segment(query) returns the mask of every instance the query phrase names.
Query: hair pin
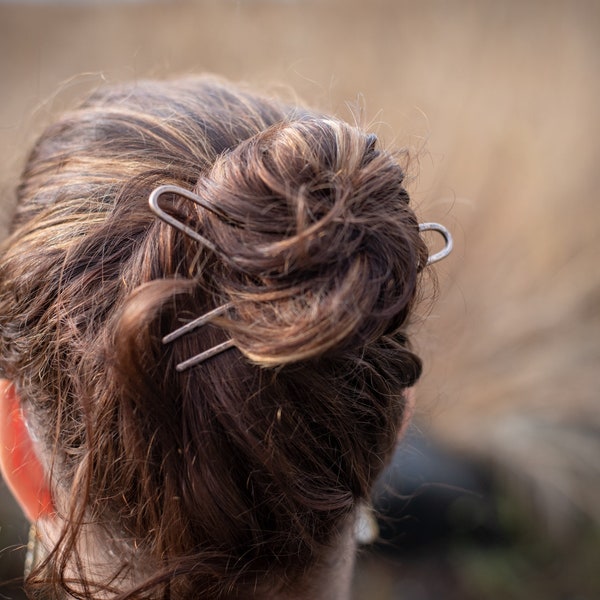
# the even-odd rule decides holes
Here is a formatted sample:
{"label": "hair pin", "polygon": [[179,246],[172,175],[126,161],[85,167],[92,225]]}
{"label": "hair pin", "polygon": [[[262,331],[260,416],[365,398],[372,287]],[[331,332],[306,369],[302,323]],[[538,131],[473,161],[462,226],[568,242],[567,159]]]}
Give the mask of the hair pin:
{"label": "hair pin", "polygon": [[[227,257],[222,254],[212,242],[201,235],[196,231],[167,212],[160,205],[161,195],[172,194],[185,198],[206,209],[226,221],[231,221],[228,215],[221,210],[191,191],[176,185],[161,185],[154,189],[149,196],[149,206],[159,219],[216,253],[227,261]],[[178,328],[163,337],[162,343],[166,345],[198,328],[210,323],[214,319],[232,308],[232,303],[225,303]],[[212,357],[235,346],[233,339],[229,339],[206,350],[176,365],[176,370],[180,372],[184,371],[207,360]]]}
{"label": "hair pin", "polygon": [[445,242],[444,248],[438,252],[429,256],[426,265],[429,265],[437,262],[443,259],[449,255],[453,248],[453,239],[448,229],[439,223],[431,222],[419,223],[419,231],[436,231],[444,238]]}
{"label": "hair pin", "polygon": [[[165,194],[174,194],[188,199],[211,212],[226,221],[232,222],[227,214],[191,191],[175,185],[161,185],[153,190],[149,197],[149,204],[151,209],[160,220],[173,227],[217,254],[227,260],[229,259],[221,253],[212,242],[187,225],[166,212],[160,205],[160,198]],[[162,340],[162,344],[168,344],[192,331],[209,323],[215,318],[223,314],[232,308],[233,304],[229,302],[215,308],[164,336]],[[207,360],[235,346],[234,339],[228,339],[176,365],[176,370],[182,372]],[[426,264],[429,265],[439,261],[449,255],[453,247],[453,242],[451,234],[445,227],[437,223],[430,222],[419,224],[419,231],[436,231],[445,239],[445,247],[438,252],[429,256]]]}

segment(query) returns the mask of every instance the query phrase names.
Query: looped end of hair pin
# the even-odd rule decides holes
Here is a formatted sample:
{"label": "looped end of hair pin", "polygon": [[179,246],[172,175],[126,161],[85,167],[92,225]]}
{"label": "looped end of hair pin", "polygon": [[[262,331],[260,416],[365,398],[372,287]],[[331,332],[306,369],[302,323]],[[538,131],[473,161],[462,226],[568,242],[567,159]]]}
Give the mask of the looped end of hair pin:
{"label": "looped end of hair pin", "polygon": [[162,195],[170,194],[185,198],[211,212],[220,218],[227,221],[232,220],[223,211],[198,195],[184,188],[174,185],[161,185],[156,188],[150,193],[148,201],[150,208],[160,220],[188,236],[225,259],[227,259],[212,242],[201,235],[196,231],[164,210],[159,203]]}
{"label": "looped end of hair pin", "polygon": [[428,266],[437,262],[447,257],[452,252],[453,246],[453,241],[452,236],[448,229],[439,223],[431,222],[424,223],[420,223],[418,227],[420,232],[427,231],[435,231],[443,237],[445,241],[445,245],[443,249],[429,256],[426,265]]}

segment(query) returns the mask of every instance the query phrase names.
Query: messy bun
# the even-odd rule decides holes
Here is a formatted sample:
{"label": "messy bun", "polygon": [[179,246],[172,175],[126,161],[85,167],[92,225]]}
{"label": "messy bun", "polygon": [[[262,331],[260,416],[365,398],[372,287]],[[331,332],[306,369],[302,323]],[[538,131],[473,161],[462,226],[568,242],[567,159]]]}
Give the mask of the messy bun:
{"label": "messy bun", "polygon": [[402,185],[403,173],[392,156],[375,148],[375,138],[340,121],[313,118],[275,124],[219,157],[207,176],[200,178],[195,192],[219,206],[238,225],[224,225],[218,217],[208,217],[204,232],[228,259],[228,267],[215,276],[215,287],[234,305],[233,318],[220,324],[231,332],[239,349],[250,359],[261,365],[279,365],[361,348],[398,329],[406,317],[414,292],[417,275],[427,257],[413,212],[408,206],[408,196]]}
{"label": "messy bun", "polygon": [[[403,172],[393,156],[379,148],[375,137],[345,123],[257,96],[217,80],[204,78],[166,83],[144,83],[98,92],[82,107],[48,130],[33,151],[23,176],[13,235],[5,245],[0,267],[0,371],[16,383],[55,459],[56,485],[68,498],[64,533],[37,577],[38,584],[81,595],[81,589],[110,589],[116,580],[130,582],[132,591],[119,597],[250,598],[305,581],[305,573],[325,560],[392,451],[404,415],[404,390],[419,378],[422,363],[409,347],[406,328],[427,254],[403,184]],[[116,568],[112,584],[96,580],[76,560],[84,521],[109,534],[111,550],[126,558]],[[173,193],[165,209],[211,243],[205,246],[155,217],[146,204],[152,190],[167,183],[195,192],[212,211]],[[167,346],[162,337],[207,311],[226,304],[231,307],[211,323]],[[229,338],[235,347],[181,374],[173,366]],[[78,563],[81,568],[74,585],[66,571]]]}

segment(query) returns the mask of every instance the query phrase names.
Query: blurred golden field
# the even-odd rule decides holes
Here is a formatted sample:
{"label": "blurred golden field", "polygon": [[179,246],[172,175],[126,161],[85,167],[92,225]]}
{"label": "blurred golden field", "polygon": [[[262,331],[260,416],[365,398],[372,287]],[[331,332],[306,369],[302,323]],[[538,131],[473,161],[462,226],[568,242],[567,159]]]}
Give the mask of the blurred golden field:
{"label": "blurred golden field", "polygon": [[[441,293],[425,324],[416,326],[415,338],[426,363],[416,423],[447,452],[488,471],[499,496],[510,499],[516,541],[505,551],[478,549],[455,554],[442,575],[405,557],[404,564],[366,557],[356,585],[357,600],[453,598],[528,598],[592,600],[600,595],[597,564],[600,553],[600,153],[600,7],[599,1],[517,0],[406,1],[402,0],[202,0],[122,3],[0,3],[0,235],[10,217],[13,188],[27,148],[45,123],[88,91],[107,82],[212,71],[290,97],[292,88],[304,102],[369,125],[386,146],[410,146],[413,150],[410,191],[422,219],[444,222],[455,235],[455,253],[437,268]],[[0,501],[1,548],[26,530],[5,498]],[[8,550],[0,554],[0,575],[5,577],[17,554]],[[443,591],[432,592],[431,579],[437,576]]]}

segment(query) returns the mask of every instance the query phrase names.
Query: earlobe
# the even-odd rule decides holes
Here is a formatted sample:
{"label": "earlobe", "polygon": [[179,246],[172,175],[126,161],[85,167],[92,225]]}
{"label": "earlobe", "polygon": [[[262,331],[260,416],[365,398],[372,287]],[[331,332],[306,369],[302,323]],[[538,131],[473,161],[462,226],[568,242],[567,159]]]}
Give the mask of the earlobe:
{"label": "earlobe", "polygon": [[29,520],[34,522],[41,518],[49,517],[54,513],[50,489],[44,469],[35,451],[34,445],[24,419],[20,404],[20,400],[13,384],[5,379],[0,379],[0,469],[6,483]]}

